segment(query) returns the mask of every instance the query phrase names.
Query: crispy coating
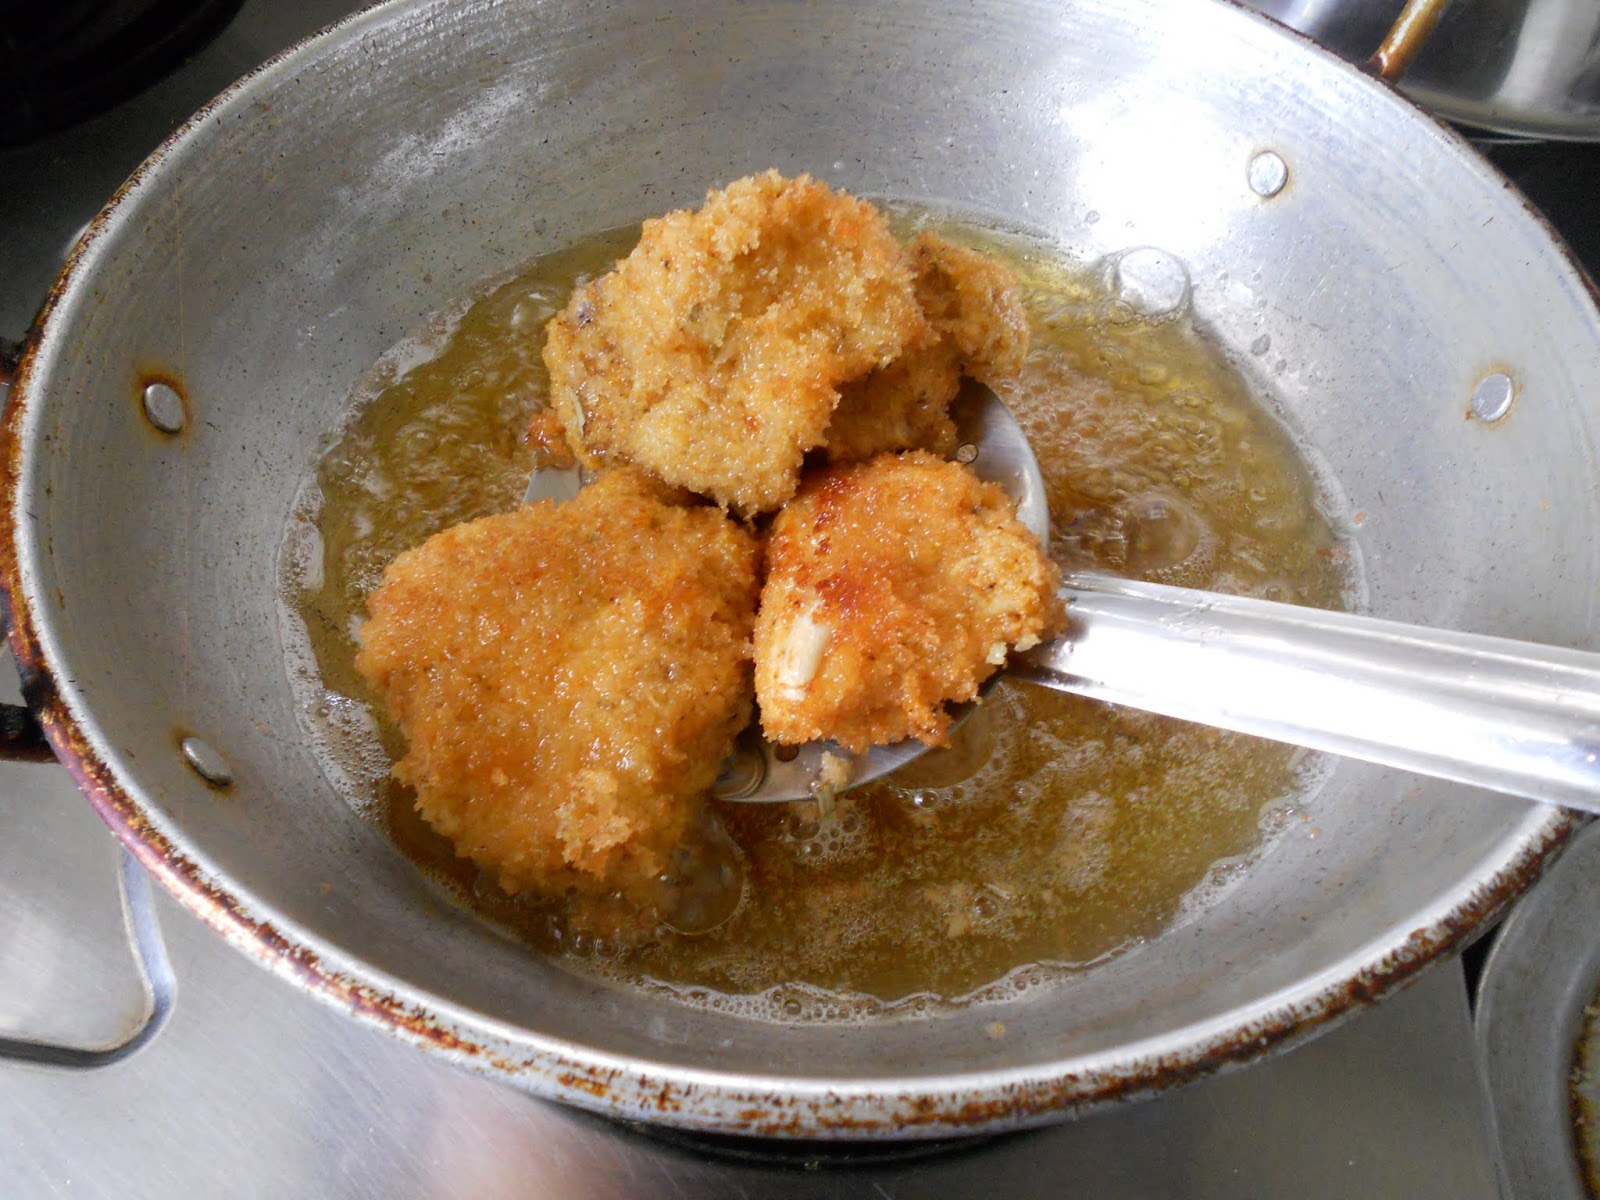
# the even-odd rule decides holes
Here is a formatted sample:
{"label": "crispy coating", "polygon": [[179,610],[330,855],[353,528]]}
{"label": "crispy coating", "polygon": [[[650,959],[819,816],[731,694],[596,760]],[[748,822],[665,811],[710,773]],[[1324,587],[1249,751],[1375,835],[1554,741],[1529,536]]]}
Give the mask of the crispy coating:
{"label": "crispy coating", "polygon": [[758,587],[759,548],[754,537],[714,507],[685,507],[670,490],[634,470],[607,471],[575,499],[559,505],[546,502],[451,527],[395,559],[371,598],[356,663],[409,741],[394,774],[416,790],[420,814],[510,892],[618,891],[646,901],[751,711],[749,645]]}
{"label": "crispy coating", "polygon": [[678,211],[644,223],[639,245],[609,273],[578,288],[567,308],[548,324],[544,356],[551,380],[551,399],[575,447],[588,466],[622,459],[746,514],[774,510],[794,493],[805,452],[821,443],[844,381],[860,377],[932,337],[915,297],[909,261],[874,207],[804,176],[790,181],[771,171],[710,193],[699,212]]}
{"label": "crispy coating", "polygon": [[931,233],[923,233],[909,246],[920,306],[943,338],[955,344],[965,374],[990,385],[1016,377],[1020,373],[1028,345],[1028,324],[1014,274],[1002,262]]}
{"label": "crispy coating", "polygon": [[576,459],[566,439],[564,427],[556,413],[550,407],[542,407],[532,414],[527,432],[527,443],[534,453],[535,469],[547,469],[566,470],[576,465]]}
{"label": "crispy coating", "polygon": [[789,744],[830,737],[853,752],[914,736],[932,745],[946,744],[950,718],[945,704],[970,700],[1013,648],[1028,648],[1060,625],[1059,573],[1015,514],[1015,506],[998,486],[982,481],[966,467],[916,451],[823,470],[810,475],[773,524],[767,550],[767,574],[756,624],[756,690],[764,732],[771,741]]}
{"label": "crispy coating", "polygon": [[962,372],[959,355],[951,342],[943,339],[907,352],[888,366],[844,386],[827,433],[822,458],[832,464],[864,462],[882,453],[908,449],[923,449],[947,457],[957,448],[958,434],[949,409],[959,390]]}
{"label": "crispy coating", "polygon": [[1028,324],[1014,275],[1003,263],[932,233],[923,233],[908,246],[919,304],[937,335],[932,342],[910,348],[893,363],[845,386],[826,436],[825,457],[831,463],[859,462],[891,450],[920,449],[947,456],[956,448],[957,431],[948,411],[964,374],[993,386],[1019,375],[1027,348]]}

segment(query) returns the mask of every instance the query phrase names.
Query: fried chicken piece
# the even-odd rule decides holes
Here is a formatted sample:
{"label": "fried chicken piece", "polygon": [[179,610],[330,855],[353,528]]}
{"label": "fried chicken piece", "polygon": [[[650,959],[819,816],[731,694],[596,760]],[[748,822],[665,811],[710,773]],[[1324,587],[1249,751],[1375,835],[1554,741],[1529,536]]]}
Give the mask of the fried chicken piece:
{"label": "fried chicken piece", "polygon": [[829,737],[853,752],[914,736],[933,746],[946,744],[950,717],[945,704],[973,699],[983,681],[1004,662],[1008,650],[1029,648],[1062,624],[1058,573],[1001,488],[981,480],[966,467],[917,451],[816,471],[774,521],[767,548],[767,573],[756,623],[756,693],[767,739],[789,745]]}
{"label": "fried chicken piece", "polygon": [[1029,338],[1027,314],[1018,296],[1015,276],[1003,262],[930,233],[921,234],[909,247],[920,306],[942,338],[956,346],[964,373],[990,386],[1017,376],[1022,369]]}
{"label": "fried chicken piece", "polygon": [[949,410],[959,391],[962,372],[959,354],[952,343],[944,339],[908,352],[886,367],[845,385],[828,429],[822,453],[825,461],[835,464],[863,462],[885,452],[919,448],[947,458],[957,449],[958,434]]}
{"label": "fried chicken piece", "polygon": [[356,664],[409,741],[394,774],[415,789],[418,812],[509,892],[621,892],[646,901],[752,709],[749,646],[758,588],[759,547],[754,537],[714,507],[685,505],[680,495],[634,470],[607,472],[566,504],[540,503],[450,527],[394,560],[371,597]]}
{"label": "fried chicken piece", "polygon": [[859,462],[889,451],[921,448],[946,457],[956,449],[957,432],[949,411],[964,375],[994,386],[1020,374],[1028,339],[1027,315],[1018,296],[1015,276],[1003,263],[932,233],[923,233],[908,248],[919,304],[937,335],[931,343],[910,348],[894,362],[844,386],[825,439],[825,458],[832,463]]}
{"label": "fried chicken piece", "polygon": [[790,181],[771,171],[710,193],[699,212],[678,211],[644,223],[639,244],[611,272],[578,288],[566,309],[548,324],[544,358],[551,379],[551,401],[585,465],[626,461],[747,515],[776,509],[795,492],[805,452],[821,443],[844,382],[859,377],[933,337],[916,299],[907,257],[874,207],[804,176]]}

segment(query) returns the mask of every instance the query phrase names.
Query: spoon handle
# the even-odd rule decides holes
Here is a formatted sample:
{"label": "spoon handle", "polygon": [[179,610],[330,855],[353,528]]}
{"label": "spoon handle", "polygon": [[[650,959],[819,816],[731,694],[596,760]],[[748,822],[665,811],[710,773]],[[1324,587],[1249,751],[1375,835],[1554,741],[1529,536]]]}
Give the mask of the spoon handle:
{"label": "spoon handle", "polygon": [[1020,656],[1012,674],[1055,689],[1567,806],[1600,813],[1600,654],[1478,635],[1439,631],[1385,620],[1082,573],[1067,580],[1069,633]]}

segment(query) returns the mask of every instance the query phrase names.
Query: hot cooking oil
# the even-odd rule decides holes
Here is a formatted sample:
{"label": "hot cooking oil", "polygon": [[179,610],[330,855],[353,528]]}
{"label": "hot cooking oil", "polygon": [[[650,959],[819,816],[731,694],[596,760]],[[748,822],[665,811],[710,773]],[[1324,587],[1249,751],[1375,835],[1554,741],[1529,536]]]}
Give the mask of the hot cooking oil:
{"label": "hot cooking oil", "polygon": [[[479,911],[579,969],[707,1005],[785,1020],[856,1017],[887,1008],[999,997],[1158,934],[1220,862],[1235,862],[1261,842],[1266,812],[1281,811],[1315,781],[1305,754],[1284,746],[1005,682],[958,733],[956,744],[831,804],[717,805],[734,846],[699,874],[720,925],[690,936],[665,927],[641,943],[597,947],[574,915],[501,897],[418,818],[386,766],[400,751],[399,735],[372,706],[351,663],[365,598],[393,556],[448,525],[518,504],[533,460],[522,433],[546,394],[541,332],[579,279],[607,269],[638,233],[615,230],[529,264],[394,350],[375,368],[308,485],[294,521],[302,532],[284,558],[288,627],[302,632],[314,667],[299,680],[309,723],[340,791],[386,826],[403,851]],[[1034,328],[1023,377],[1001,393],[1033,442],[1050,494],[1054,555],[1066,570],[1089,568],[1188,586],[1340,608],[1351,593],[1354,569],[1326,493],[1278,419],[1183,311],[1145,320],[1118,301],[1098,274],[1029,237],[948,215],[897,209],[901,232],[928,227],[1006,259],[1019,276]]]}

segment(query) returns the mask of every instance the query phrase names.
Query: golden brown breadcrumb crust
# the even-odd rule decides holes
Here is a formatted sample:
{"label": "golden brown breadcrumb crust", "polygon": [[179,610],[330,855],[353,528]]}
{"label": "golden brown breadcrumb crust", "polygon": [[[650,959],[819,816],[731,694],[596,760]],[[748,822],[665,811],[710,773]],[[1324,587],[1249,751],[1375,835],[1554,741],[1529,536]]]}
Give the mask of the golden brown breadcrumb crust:
{"label": "golden brown breadcrumb crust", "polygon": [[942,457],[950,455],[957,447],[957,430],[949,410],[959,390],[962,371],[959,354],[952,343],[944,339],[908,351],[892,363],[844,386],[826,435],[821,458],[832,464],[863,462],[881,453],[920,448]]}
{"label": "golden brown breadcrumb crust", "polygon": [[812,473],[773,523],[767,550],[767,574],[756,624],[756,688],[763,729],[770,741],[791,744],[829,737],[853,752],[914,736],[932,745],[944,744],[950,719],[946,704],[972,699],[1012,648],[1027,648],[1060,624],[1059,572],[1015,515],[1015,506],[999,487],[981,480],[967,468],[918,451]]}
{"label": "golden brown breadcrumb crust", "polygon": [[794,493],[805,452],[821,443],[843,384],[889,362],[932,336],[916,300],[907,257],[874,207],[804,176],[790,180],[770,171],[710,193],[700,211],[678,211],[644,223],[639,244],[611,272],[577,289],[567,308],[548,324],[544,356],[551,380],[551,399],[575,448],[588,466],[624,460],[748,515],[775,509]]}
{"label": "golden brown breadcrumb crust", "polygon": [[1020,374],[1028,344],[1028,323],[1013,272],[1002,262],[932,233],[923,233],[909,247],[920,306],[942,338],[954,344],[966,374],[991,386]]}
{"label": "golden brown breadcrumb crust", "polygon": [[576,465],[576,460],[565,435],[565,430],[558,415],[548,406],[535,411],[531,416],[526,436],[527,443],[533,452],[535,469],[567,470]]}
{"label": "golden brown breadcrumb crust", "polygon": [[844,386],[825,438],[824,456],[831,463],[861,462],[888,451],[920,449],[947,457],[956,447],[957,432],[949,411],[964,375],[994,386],[1019,375],[1028,342],[1028,324],[1014,274],[1003,263],[932,233],[923,233],[907,247],[919,305],[938,336],[930,342],[908,348],[896,361]]}
{"label": "golden brown breadcrumb crust", "polygon": [[620,891],[645,901],[751,712],[749,646],[758,587],[759,548],[754,537],[714,507],[683,505],[668,489],[633,470],[609,471],[569,503],[538,503],[452,527],[396,558],[371,598],[356,664],[407,736],[408,749],[394,773],[416,790],[418,811],[464,855],[495,874],[506,892]]}

